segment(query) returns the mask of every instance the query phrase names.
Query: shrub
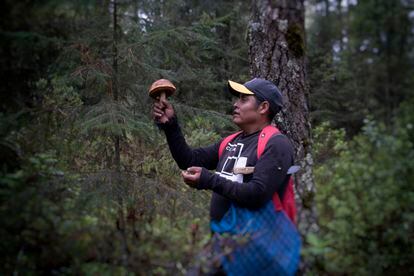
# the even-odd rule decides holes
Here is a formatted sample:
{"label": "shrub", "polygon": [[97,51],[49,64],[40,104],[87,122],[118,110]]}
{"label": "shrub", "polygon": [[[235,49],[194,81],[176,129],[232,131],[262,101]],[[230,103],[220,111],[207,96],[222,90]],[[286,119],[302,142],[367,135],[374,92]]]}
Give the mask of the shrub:
{"label": "shrub", "polygon": [[[318,265],[314,267],[329,273],[357,275],[412,274],[414,270],[411,264],[414,260],[413,254],[414,250],[414,189],[412,184],[414,180],[414,159],[413,134],[414,116],[409,111],[409,105],[402,107],[398,118],[391,129],[382,124],[367,119],[362,133],[348,142],[344,142],[343,136],[336,136],[337,141],[333,143],[341,146],[340,148],[330,147],[331,157],[315,168],[315,175],[318,189],[316,197],[321,229],[318,236],[309,236],[307,240],[309,245],[304,254]],[[318,136],[324,138],[335,137],[335,135],[326,134]],[[318,141],[328,147],[332,142]],[[324,132],[329,132],[325,126]],[[320,147],[321,152],[326,150]]]}

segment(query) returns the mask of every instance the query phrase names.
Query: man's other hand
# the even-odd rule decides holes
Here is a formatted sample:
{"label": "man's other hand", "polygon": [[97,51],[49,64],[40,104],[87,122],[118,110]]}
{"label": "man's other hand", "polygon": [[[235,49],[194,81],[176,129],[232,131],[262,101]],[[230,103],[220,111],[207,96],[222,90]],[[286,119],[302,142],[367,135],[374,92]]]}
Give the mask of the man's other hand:
{"label": "man's other hand", "polygon": [[153,105],[153,109],[152,112],[153,118],[156,122],[164,124],[165,123],[169,122],[170,119],[174,117],[175,113],[173,107],[167,100],[161,101],[157,98]]}
{"label": "man's other hand", "polygon": [[185,183],[191,187],[196,188],[197,188],[198,182],[199,182],[202,170],[202,168],[200,167],[191,167],[186,170],[187,171],[182,171],[182,176]]}

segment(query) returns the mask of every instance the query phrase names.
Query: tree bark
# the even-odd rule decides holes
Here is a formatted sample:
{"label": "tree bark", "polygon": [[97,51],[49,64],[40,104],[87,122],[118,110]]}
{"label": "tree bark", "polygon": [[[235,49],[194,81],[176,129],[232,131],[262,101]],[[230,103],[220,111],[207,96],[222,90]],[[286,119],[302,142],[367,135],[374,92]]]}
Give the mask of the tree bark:
{"label": "tree bark", "polygon": [[[117,132],[113,136],[114,141],[115,161],[115,182],[117,186],[118,198],[118,217],[116,223],[117,227],[121,234],[122,239],[123,251],[121,257],[121,261],[124,267],[128,267],[129,258],[130,252],[128,245],[127,239],[126,226],[124,207],[124,190],[121,175],[120,147],[120,136]],[[112,89],[114,102],[117,103],[119,102],[118,70],[118,4],[117,0],[112,0],[112,18],[113,26],[112,33],[113,37],[112,46],[112,59],[113,79],[112,81],[113,85]],[[118,120],[116,123],[120,123]]]}
{"label": "tree bark", "polygon": [[252,14],[249,24],[248,37],[251,76],[264,78],[274,82],[283,94],[284,102],[284,109],[275,117],[275,122],[278,128],[291,139],[295,148],[295,162],[301,166],[301,170],[295,174],[295,186],[298,211],[298,228],[303,236],[311,232],[316,232],[318,228],[314,201],[315,189],[312,170],[313,161],[311,151],[311,130],[309,114],[308,89],[306,82],[305,53],[304,8],[303,0],[254,0],[252,4]]}
{"label": "tree bark", "polygon": [[[118,77],[118,40],[117,33],[118,19],[117,12],[118,4],[116,0],[112,1],[113,14],[112,12],[113,26],[113,35],[112,54],[113,60],[112,58],[113,63],[112,68],[113,66],[113,82],[112,80],[113,85],[112,89],[113,93],[113,98],[115,102],[119,101]],[[119,134],[115,134],[113,138],[114,138],[115,164],[116,171],[119,173],[121,169],[120,158],[120,138]]]}

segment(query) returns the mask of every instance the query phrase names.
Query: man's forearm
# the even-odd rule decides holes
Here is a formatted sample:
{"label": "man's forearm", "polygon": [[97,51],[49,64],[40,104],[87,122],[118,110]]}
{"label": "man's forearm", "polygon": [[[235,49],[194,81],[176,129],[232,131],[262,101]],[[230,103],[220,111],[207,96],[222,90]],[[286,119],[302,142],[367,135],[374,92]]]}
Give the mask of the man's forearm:
{"label": "man's forearm", "polygon": [[168,123],[160,126],[160,127],[165,133],[170,151],[173,157],[180,169],[186,169],[191,166],[200,166],[205,167],[210,169],[214,169],[217,163],[218,159],[218,145],[216,144],[212,145],[208,147],[193,149],[188,145],[186,141],[179,125],[176,117],[173,117]]}
{"label": "man's forearm", "polygon": [[243,206],[251,208],[255,208],[259,207],[265,203],[272,198],[273,191],[269,190],[263,182],[255,180],[250,181],[246,183],[240,183],[229,180],[217,174],[212,173],[207,170],[203,168],[201,175],[199,184],[197,188],[200,189],[208,189],[213,191]]}
{"label": "man's forearm", "polygon": [[174,116],[168,123],[164,124],[159,124],[159,126],[165,133],[169,148],[173,158],[176,162],[180,169],[185,169],[191,166],[191,161],[193,153],[191,148],[187,144],[183,135],[180,127],[178,123],[177,117]]}

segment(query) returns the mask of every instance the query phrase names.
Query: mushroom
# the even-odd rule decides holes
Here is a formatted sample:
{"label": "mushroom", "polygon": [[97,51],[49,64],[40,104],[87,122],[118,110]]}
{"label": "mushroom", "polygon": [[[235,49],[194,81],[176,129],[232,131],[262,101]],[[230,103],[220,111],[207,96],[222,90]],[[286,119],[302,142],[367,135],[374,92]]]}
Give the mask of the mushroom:
{"label": "mushroom", "polygon": [[152,83],[152,84],[149,89],[149,96],[155,99],[159,98],[159,102],[166,100],[166,98],[170,96],[175,93],[176,89],[172,82],[166,79],[160,79]]}

